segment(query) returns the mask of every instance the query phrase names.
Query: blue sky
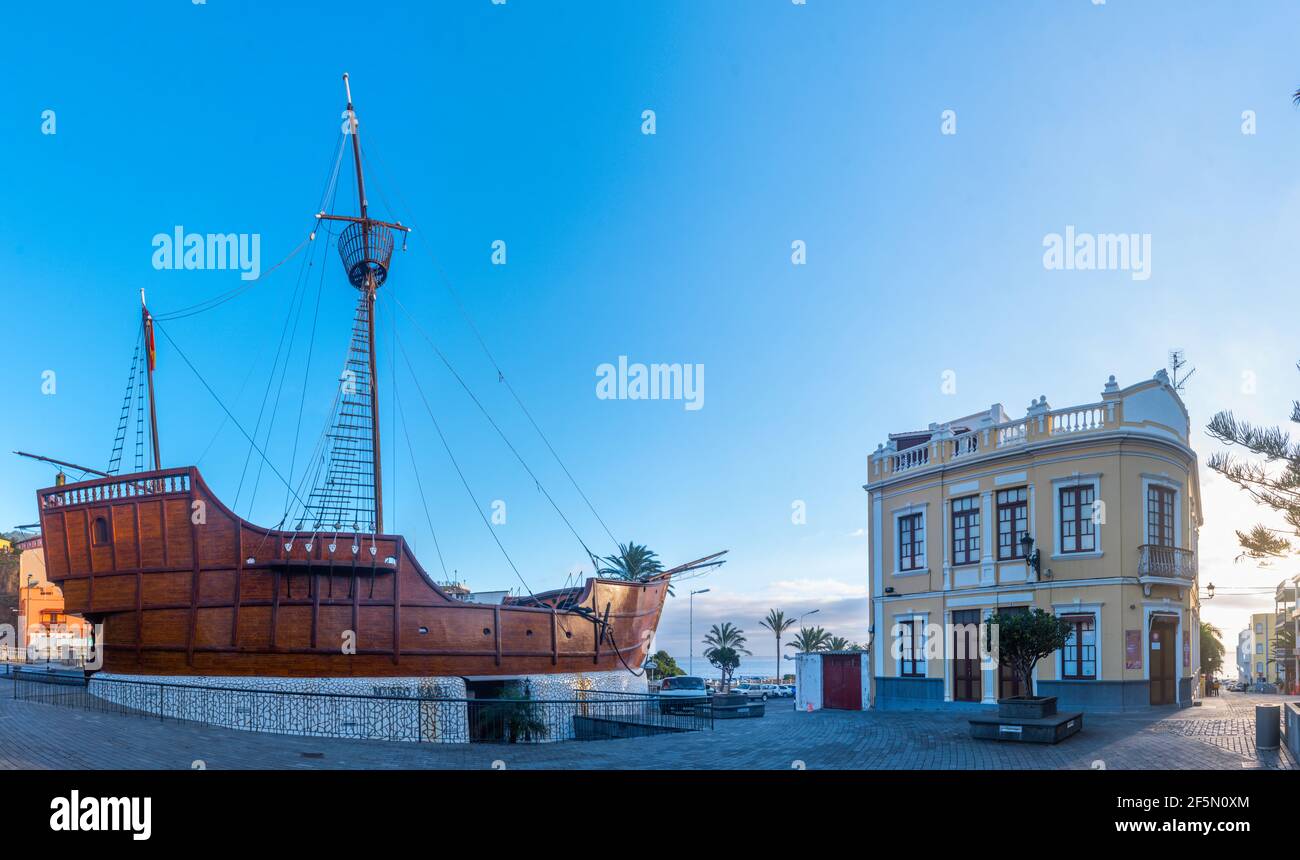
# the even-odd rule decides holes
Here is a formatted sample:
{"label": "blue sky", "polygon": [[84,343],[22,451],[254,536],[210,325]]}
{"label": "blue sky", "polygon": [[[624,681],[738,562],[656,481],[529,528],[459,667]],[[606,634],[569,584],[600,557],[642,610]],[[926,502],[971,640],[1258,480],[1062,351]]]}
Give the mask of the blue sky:
{"label": "blue sky", "polygon": [[[415,225],[416,235],[387,285],[447,354],[594,550],[610,543],[504,390],[439,276],[436,259],[517,390],[617,537],[649,543],[670,563],[729,548],[729,565],[697,583],[696,631],[726,619],[748,630],[759,656],[773,649],[757,622],[770,605],[805,613],[848,638],[866,638],[865,458],[886,435],[1003,403],[1014,417],[1041,393],[1055,406],[1094,401],[1109,373],[1128,385],[1164,365],[1169,347],[1183,347],[1197,370],[1186,395],[1196,428],[1222,407],[1259,421],[1282,421],[1297,390],[1293,316],[1271,310],[1295,292],[1300,118],[1287,96],[1300,82],[1292,38],[1300,9],[1288,3],[942,2],[545,3],[527,0],[357,4],[174,2],[31,4],[10,11],[3,131],[8,170],[0,192],[0,265],[11,320],[0,353],[10,384],[0,450],[32,449],[103,469],[111,449],[143,286],[160,314],[238,287],[234,271],[154,271],[151,237],[175,229],[260,234],[265,269],[305,239],[339,141],[343,70],[351,73],[375,214]],[[401,336],[480,506],[506,501],[507,522],[496,531],[534,591],[557,586],[585,561],[581,548],[454,381],[390,303],[380,305],[380,330]],[[253,428],[296,287],[302,255],[219,309],[165,325],[244,425]],[[249,446],[164,340],[156,380],[165,465],[197,464],[219,495],[233,501]],[[519,586],[467,498],[402,370],[399,391],[446,564],[479,589]],[[301,439],[310,447],[329,403],[354,297],[332,248],[316,247],[307,310],[326,267]],[[1069,225],[1086,232],[1152,234],[1151,276],[1043,269],[1042,238]],[[1245,498],[1203,472],[1207,504],[1201,571],[1219,585],[1270,586],[1293,568],[1234,565],[1232,531],[1256,517]],[[706,402],[597,400],[595,368],[619,359],[704,365]],[[427,569],[438,567],[390,394],[384,401],[387,525],[415,540]],[[34,521],[34,490],[51,482],[51,469],[11,457],[0,475],[0,526]],[[305,315],[267,451],[277,465],[290,459],[303,386]],[[280,519],[285,488],[264,472],[251,510],[244,489],[239,512],[267,525]],[[1220,596],[1205,612],[1233,635],[1262,599]],[[659,643],[685,657],[686,587],[669,604]],[[391,384],[394,353],[386,336],[379,357]],[[507,242],[508,265],[491,265],[493,241]],[[807,243],[807,265],[791,265],[792,241]],[[957,134],[940,134],[942,111],[956,111]],[[656,111],[656,135],[642,135],[642,111]],[[56,371],[57,394],[41,393],[43,371]],[[56,134],[40,133],[44,110],[56,111]],[[807,524],[791,523],[793,502],[806,503]],[[1243,111],[1255,111],[1256,134],[1242,134]],[[946,370],[956,373],[956,394],[940,391]]]}

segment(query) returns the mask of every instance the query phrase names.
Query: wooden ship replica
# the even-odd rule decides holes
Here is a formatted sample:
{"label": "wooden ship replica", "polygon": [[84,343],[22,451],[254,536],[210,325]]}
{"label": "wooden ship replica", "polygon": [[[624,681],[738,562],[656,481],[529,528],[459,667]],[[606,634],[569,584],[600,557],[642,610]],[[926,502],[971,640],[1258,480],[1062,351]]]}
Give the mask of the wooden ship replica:
{"label": "wooden ship replica", "polygon": [[337,245],[350,284],[359,291],[347,364],[354,380],[337,399],[325,468],[293,529],[269,528],[244,520],[218,498],[194,466],[163,468],[153,395],[154,318],[142,308],[142,378],[147,378],[152,468],[119,474],[127,410],[134,386],[143,407],[144,383],[129,382],[116,449],[107,472],[75,467],[98,477],[41,489],[37,495],[49,579],[62,588],[66,611],[101,626],[102,671],[130,675],[323,677],[519,676],[642,669],[672,578],[721,564],[721,553],[635,581],[592,576],[583,585],[478,604],[434,581],[401,535],[384,533],[375,343],[375,296],[388,277],[395,235],[410,228],[371,217],[366,197],[358,126],[348,85],[347,108],[359,206],[356,217],[318,213],[317,220],[343,222]]}

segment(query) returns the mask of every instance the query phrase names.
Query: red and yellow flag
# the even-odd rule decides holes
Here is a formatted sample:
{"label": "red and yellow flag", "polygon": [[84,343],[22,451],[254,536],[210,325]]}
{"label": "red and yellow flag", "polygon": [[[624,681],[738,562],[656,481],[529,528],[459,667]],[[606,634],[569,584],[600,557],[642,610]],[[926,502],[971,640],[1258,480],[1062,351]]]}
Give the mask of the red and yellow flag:
{"label": "red and yellow flag", "polygon": [[147,355],[149,372],[153,372],[156,368],[156,353],[152,318],[148,311],[144,310],[145,343]]}

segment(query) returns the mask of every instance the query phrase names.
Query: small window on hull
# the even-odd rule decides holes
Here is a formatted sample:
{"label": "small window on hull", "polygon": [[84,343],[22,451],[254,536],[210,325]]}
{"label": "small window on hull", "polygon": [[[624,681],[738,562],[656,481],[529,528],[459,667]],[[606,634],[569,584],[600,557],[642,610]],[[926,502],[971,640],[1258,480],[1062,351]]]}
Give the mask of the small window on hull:
{"label": "small window on hull", "polygon": [[107,519],[101,516],[95,518],[92,528],[93,542],[96,545],[104,545],[110,543],[110,534]]}

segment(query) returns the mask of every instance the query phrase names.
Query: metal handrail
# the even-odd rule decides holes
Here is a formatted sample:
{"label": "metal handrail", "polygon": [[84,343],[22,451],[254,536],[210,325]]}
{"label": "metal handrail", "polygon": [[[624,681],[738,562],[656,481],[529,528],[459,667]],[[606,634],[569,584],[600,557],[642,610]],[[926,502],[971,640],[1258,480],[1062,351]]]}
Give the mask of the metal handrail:
{"label": "metal handrail", "polygon": [[1138,575],[1185,579],[1193,579],[1197,574],[1197,565],[1196,554],[1193,550],[1168,546],[1144,544],[1138,546],[1139,553]]}

